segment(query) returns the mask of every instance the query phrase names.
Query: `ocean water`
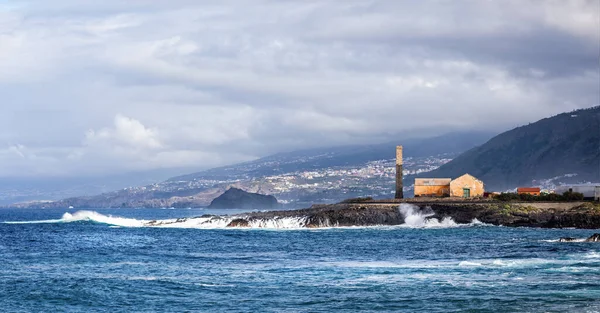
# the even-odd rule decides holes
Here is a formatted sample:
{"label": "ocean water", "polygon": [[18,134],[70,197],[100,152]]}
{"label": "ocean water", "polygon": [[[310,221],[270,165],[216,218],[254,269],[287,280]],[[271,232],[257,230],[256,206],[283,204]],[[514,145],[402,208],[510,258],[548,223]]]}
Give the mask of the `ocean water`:
{"label": "ocean water", "polygon": [[[223,212],[203,210],[122,209],[86,211],[63,209],[0,209],[0,312],[368,312],[600,312],[600,243],[561,243],[556,240],[565,236],[584,238],[592,234],[594,230],[513,228],[484,225],[476,221],[467,225],[458,225],[451,220],[428,221],[407,209],[407,225],[392,227],[363,227],[302,229],[302,220],[263,221],[250,229],[224,229],[222,220],[200,219],[175,219]],[[151,220],[170,221],[160,226],[148,226]]]}

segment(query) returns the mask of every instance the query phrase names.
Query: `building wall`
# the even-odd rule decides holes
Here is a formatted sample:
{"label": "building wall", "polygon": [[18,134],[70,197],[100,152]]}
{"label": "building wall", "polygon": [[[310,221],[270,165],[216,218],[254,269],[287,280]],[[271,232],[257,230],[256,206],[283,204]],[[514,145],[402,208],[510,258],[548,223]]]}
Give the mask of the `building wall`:
{"label": "building wall", "polygon": [[574,192],[578,192],[583,194],[585,198],[596,198],[597,194],[599,194],[600,192],[600,186],[598,185],[566,185],[562,186],[559,186],[555,189],[555,193],[560,194],[561,194],[567,191],[571,190]]}
{"label": "building wall", "polygon": [[464,197],[464,188],[470,189],[470,197],[482,197],[484,193],[484,186],[483,182],[472,176],[468,174],[462,176],[451,181],[450,186],[450,195],[453,197]]}
{"label": "building wall", "polygon": [[537,196],[539,196],[541,192],[539,188],[518,188],[517,191],[518,194],[527,194]]}
{"label": "building wall", "polygon": [[448,185],[437,185],[419,186],[415,185],[414,190],[414,195],[417,196],[437,196],[441,197],[442,196],[449,196],[450,194],[450,186]]}
{"label": "building wall", "polygon": [[539,196],[540,194],[540,192],[532,191],[521,191],[517,193],[520,194],[527,194],[535,196]]}

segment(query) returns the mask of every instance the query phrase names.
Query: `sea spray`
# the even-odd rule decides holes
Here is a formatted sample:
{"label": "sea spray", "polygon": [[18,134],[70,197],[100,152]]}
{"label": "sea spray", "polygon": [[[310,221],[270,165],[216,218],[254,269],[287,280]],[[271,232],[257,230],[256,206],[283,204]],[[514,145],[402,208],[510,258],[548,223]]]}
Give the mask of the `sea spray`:
{"label": "sea spray", "polygon": [[8,224],[42,224],[63,223],[80,222],[85,221],[106,224],[125,227],[141,227],[145,226],[146,221],[131,218],[115,217],[108,215],[104,215],[94,211],[81,210],[71,214],[72,213],[67,212],[62,215],[61,219],[26,221],[8,221],[3,223]]}
{"label": "sea spray", "polygon": [[489,225],[484,223],[474,218],[469,224],[458,224],[450,217],[445,217],[440,220],[432,217],[436,213],[429,207],[421,208],[417,205],[406,203],[402,203],[399,207],[400,212],[404,218],[404,223],[400,226],[411,228],[446,228],[472,226],[487,226]]}
{"label": "sea spray", "polygon": [[[61,219],[30,221],[25,221],[3,222],[7,224],[38,224],[61,223],[84,222],[91,222],[123,227],[145,227],[170,228],[220,229],[230,227],[231,221],[242,219],[247,220],[247,228],[284,229],[294,229],[305,228],[308,220],[308,217],[285,217],[259,218],[253,218],[243,215],[223,216],[209,215],[197,217],[157,220],[140,220],[132,218],[117,217],[110,215],[106,215],[93,211],[82,210],[72,213],[67,212],[63,214]],[[328,220],[320,227],[332,227]]]}
{"label": "sea spray", "polygon": [[[94,211],[83,210],[72,213],[64,213],[61,219],[33,221],[7,222],[5,223],[21,224],[88,222],[107,224],[111,226],[126,227],[182,228],[197,229],[251,228],[256,229],[295,229],[318,228],[331,228],[340,227],[339,221],[333,220],[328,217],[316,217],[308,215],[257,217],[250,214],[238,214],[229,216],[205,215],[198,217],[146,220],[105,215]],[[401,204],[399,210],[404,218],[404,224],[395,226],[386,225],[386,227],[431,228],[445,228],[486,225],[474,219],[470,224],[457,224],[450,216],[442,219],[432,218],[435,214],[432,209],[427,207],[423,209],[411,204]],[[346,226],[347,227],[377,227],[377,225],[366,226],[362,225]]]}
{"label": "sea spray", "polygon": [[93,222],[106,224],[125,227],[141,227],[145,226],[145,221],[131,218],[115,217],[111,215],[104,215],[94,211],[88,211],[84,210],[82,211],[78,211],[72,214],[68,212],[62,215],[61,221],[64,222],[90,221]]}
{"label": "sea spray", "polygon": [[[213,229],[218,229],[231,227],[240,228],[254,228],[277,229],[293,229],[304,228],[306,225],[307,217],[286,217],[260,218],[251,218],[241,215],[236,215],[234,216],[213,216],[189,218],[172,220],[150,221],[144,226],[153,227],[180,228]],[[232,222],[241,220],[248,221],[242,226],[231,226]]]}
{"label": "sea spray", "polygon": [[455,227],[459,225],[450,217],[446,217],[440,221],[436,218],[431,218],[435,214],[431,208],[427,207],[423,209],[413,204],[404,203],[399,206],[400,211],[404,217],[404,222],[403,226],[407,227],[416,228],[450,227]]}

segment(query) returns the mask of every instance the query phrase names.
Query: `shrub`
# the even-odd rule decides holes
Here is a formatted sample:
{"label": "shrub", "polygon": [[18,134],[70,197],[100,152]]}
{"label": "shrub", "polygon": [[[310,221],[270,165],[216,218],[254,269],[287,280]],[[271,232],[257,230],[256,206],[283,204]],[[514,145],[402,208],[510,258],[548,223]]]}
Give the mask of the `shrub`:
{"label": "shrub", "polygon": [[501,201],[505,201],[520,200],[520,198],[518,194],[514,193],[502,193],[494,196],[494,199]]}
{"label": "shrub", "polygon": [[562,196],[564,200],[569,201],[573,201],[582,200],[584,199],[584,195],[581,193],[569,191],[565,191]]}
{"label": "shrub", "polygon": [[549,202],[556,201],[560,201],[562,200],[562,196],[558,194],[552,193],[548,194],[543,195],[544,201],[551,201]]}
{"label": "shrub", "polygon": [[542,194],[538,196],[534,196],[529,194],[505,193],[501,193],[500,195],[495,195],[493,199],[504,202],[513,201],[523,201],[527,202],[540,201],[547,201],[551,202],[562,201],[578,201],[583,200],[584,196],[582,193],[575,192],[571,192],[567,191],[561,195],[553,193],[547,194]]}
{"label": "shrub", "polygon": [[358,203],[365,202],[373,200],[373,198],[371,197],[359,197],[357,198],[352,198],[344,200],[340,203]]}

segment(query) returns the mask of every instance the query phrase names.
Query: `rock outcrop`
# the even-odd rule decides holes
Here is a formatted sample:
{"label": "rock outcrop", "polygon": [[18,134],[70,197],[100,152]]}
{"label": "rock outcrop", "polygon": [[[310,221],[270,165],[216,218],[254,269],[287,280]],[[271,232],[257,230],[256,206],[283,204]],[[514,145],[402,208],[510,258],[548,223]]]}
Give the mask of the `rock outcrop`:
{"label": "rock outcrop", "polygon": [[491,203],[455,204],[433,203],[429,205],[435,213],[434,218],[452,217],[458,223],[467,223],[471,221],[475,218],[484,223],[514,227],[568,228],[592,229],[596,229],[600,228],[600,208],[599,204],[587,203],[549,203],[542,204],[534,203]]}
{"label": "rock outcrop", "polygon": [[329,205],[315,205],[308,209],[276,211],[246,213],[241,217],[234,219],[226,227],[248,227],[250,222],[288,218],[298,218],[303,220],[303,227],[312,228],[341,226],[339,227],[356,226],[397,225],[404,224],[404,217],[399,210],[397,205],[371,205],[349,204],[333,204]]}
{"label": "rock outcrop", "polygon": [[594,234],[585,240],[587,242],[600,242],[600,233],[596,233]]}
{"label": "rock outcrop", "polygon": [[230,188],[221,195],[212,201],[208,208],[215,209],[247,209],[251,210],[254,209],[267,210],[276,209],[278,205],[277,199],[273,196],[269,195],[264,195],[256,193],[249,193],[243,190],[236,188]]}
{"label": "rock outcrop", "polygon": [[[420,204],[414,207],[416,211],[437,219],[452,218],[456,223],[463,224],[471,223],[475,219],[487,224],[517,227],[567,228],[600,229],[600,208],[599,204],[586,203],[580,204],[559,203],[555,204],[547,203],[548,208],[520,203],[441,203]],[[275,218],[290,217],[306,218],[306,227],[350,226],[399,225],[404,223],[404,216],[399,208],[399,204],[385,203],[341,203],[328,205],[313,205],[310,209],[247,213],[244,218],[246,221]],[[564,241],[577,240],[573,238],[564,238]],[[595,239],[600,240],[599,234]]]}
{"label": "rock outcrop", "polygon": [[571,237],[561,237],[559,240],[559,242],[573,242],[577,241],[577,238]]}

